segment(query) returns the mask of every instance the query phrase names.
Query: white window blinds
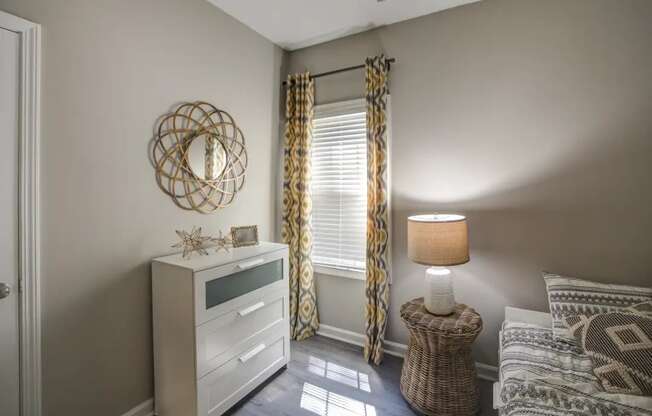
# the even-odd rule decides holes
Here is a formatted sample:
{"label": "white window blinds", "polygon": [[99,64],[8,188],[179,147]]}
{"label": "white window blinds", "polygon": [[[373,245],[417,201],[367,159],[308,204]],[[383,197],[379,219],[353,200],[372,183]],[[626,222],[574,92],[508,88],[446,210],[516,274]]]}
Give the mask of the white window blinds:
{"label": "white window blinds", "polygon": [[313,234],[313,262],[317,265],[355,271],[364,271],[366,259],[367,165],[366,128],[366,114],[365,103],[363,99],[317,106],[315,112],[313,129],[312,178],[313,212],[312,216]]}

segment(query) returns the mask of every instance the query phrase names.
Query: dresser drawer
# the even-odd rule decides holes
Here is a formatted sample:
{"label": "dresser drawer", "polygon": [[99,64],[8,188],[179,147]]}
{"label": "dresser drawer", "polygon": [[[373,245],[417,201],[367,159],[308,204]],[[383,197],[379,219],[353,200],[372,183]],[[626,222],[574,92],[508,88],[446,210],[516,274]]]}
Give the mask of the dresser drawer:
{"label": "dresser drawer", "polygon": [[289,343],[286,336],[277,336],[258,344],[241,355],[232,359],[198,381],[198,415],[203,416],[218,416],[250,392],[258,383],[272,374],[287,363],[287,359]]}
{"label": "dresser drawer", "polygon": [[196,272],[194,276],[195,294],[195,315],[196,325],[200,325],[224,314],[249,302],[264,293],[288,287],[288,270],[283,260],[285,251],[277,251],[253,257],[240,261],[200,272]]}
{"label": "dresser drawer", "polygon": [[233,357],[233,356],[253,346],[251,344],[268,332],[279,335],[287,331],[287,289],[282,289],[254,299],[247,303],[225,314],[199,326],[196,331],[197,355],[197,378],[201,378]]}

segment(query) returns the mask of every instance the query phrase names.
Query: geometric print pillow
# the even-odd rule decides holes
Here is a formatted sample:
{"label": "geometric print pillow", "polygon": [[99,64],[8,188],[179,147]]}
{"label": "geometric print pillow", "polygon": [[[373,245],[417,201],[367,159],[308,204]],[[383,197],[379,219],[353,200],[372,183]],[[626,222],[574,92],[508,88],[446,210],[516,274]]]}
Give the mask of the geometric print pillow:
{"label": "geometric print pillow", "polygon": [[562,320],[565,316],[580,315],[590,316],[603,313],[623,311],[632,305],[652,300],[652,288],[598,283],[586,280],[543,272],[548,295],[549,307],[552,318],[552,327],[555,338],[560,338],[574,344],[575,340],[568,331]]}
{"label": "geometric print pillow", "polygon": [[[581,315],[564,317],[564,321],[592,361],[594,373],[606,392],[648,396],[652,396],[652,318],[632,313],[615,312],[590,316]],[[648,302],[646,306],[652,306],[652,302]]]}

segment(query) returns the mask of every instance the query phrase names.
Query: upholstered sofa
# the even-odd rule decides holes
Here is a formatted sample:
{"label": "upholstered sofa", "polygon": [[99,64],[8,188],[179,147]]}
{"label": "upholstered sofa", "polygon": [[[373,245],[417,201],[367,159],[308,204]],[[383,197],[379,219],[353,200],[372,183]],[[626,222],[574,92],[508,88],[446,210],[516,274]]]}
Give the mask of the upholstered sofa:
{"label": "upholstered sofa", "polygon": [[551,314],[508,307],[505,310],[505,319],[500,332],[500,352],[499,381],[494,384],[494,408],[498,409],[501,416],[578,416],[582,415],[601,416],[652,416],[652,397],[623,394],[608,393],[603,390],[594,374],[591,360],[578,345],[565,342],[553,337]]}

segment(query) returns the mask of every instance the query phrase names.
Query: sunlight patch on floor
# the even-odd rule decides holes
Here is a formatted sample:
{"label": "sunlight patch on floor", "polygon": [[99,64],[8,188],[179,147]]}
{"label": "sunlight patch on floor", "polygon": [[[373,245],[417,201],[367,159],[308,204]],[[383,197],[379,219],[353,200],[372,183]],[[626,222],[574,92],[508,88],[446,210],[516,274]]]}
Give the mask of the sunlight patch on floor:
{"label": "sunlight patch on floor", "polygon": [[310,355],[308,371],[319,376],[359,389],[366,392],[371,392],[370,384],[368,375],[346,367],[330,362],[321,359]]}
{"label": "sunlight patch on floor", "polygon": [[323,388],[308,383],[304,383],[300,403],[301,408],[321,416],[376,416],[376,410],[374,406],[348,397],[331,392]]}

